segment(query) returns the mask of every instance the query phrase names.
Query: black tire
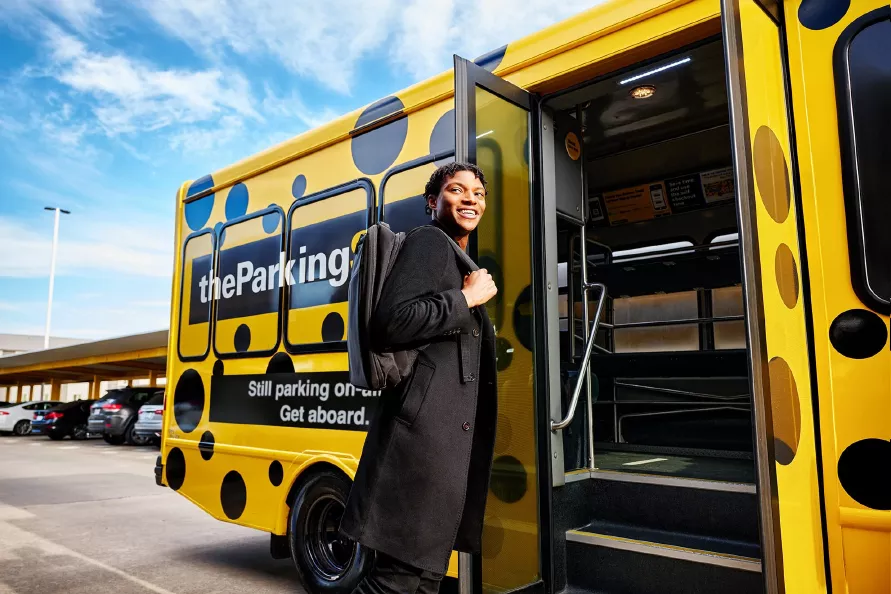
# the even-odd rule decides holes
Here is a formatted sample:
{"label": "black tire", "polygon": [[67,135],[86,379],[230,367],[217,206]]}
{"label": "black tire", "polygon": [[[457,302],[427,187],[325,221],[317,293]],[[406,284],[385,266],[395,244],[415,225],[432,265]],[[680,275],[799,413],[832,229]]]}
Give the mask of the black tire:
{"label": "black tire", "polygon": [[88,428],[86,424],[80,424],[73,427],[70,435],[72,440],[83,440],[87,439],[88,435]]}
{"label": "black tire", "polygon": [[14,435],[19,436],[24,436],[30,434],[31,430],[31,426],[30,421],[26,420],[21,420],[16,423],[13,429]]}
{"label": "black tire", "polygon": [[127,444],[133,446],[144,446],[148,444],[148,438],[135,433],[135,422],[131,422],[125,431],[124,438]]}
{"label": "black tire", "polygon": [[289,514],[288,537],[292,560],[305,587],[310,594],[351,594],[373,565],[374,553],[367,548],[342,538],[339,534],[339,526],[351,484],[348,478],[334,470],[325,470],[314,474],[302,485]]}
{"label": "black tire", "polygon": [[65,435],[64,434],[56,433],[46,433],[50,440],[57,441],[64,439]]}
{"label": "black tire", "polygon": [[116,436],[105,434],[103,434],[103,438],[105,442],[111,445],[119,445],[123,444],[125,440],[123,436]]}

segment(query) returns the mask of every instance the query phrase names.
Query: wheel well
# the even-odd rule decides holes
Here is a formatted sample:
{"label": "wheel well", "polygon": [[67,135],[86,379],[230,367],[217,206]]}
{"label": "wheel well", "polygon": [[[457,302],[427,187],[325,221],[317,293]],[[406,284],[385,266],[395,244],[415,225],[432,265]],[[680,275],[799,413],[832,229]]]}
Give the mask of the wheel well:
{"label": "wheel well", "polygon": [[326,462],[318,462],[309,466],[303,470],[293,483],[286,498],[287,509],[290,510],[302,486],[311,478],[324,471],[331,471],[342,476],[352,483],[350,478],[344,471],[333,464]]}

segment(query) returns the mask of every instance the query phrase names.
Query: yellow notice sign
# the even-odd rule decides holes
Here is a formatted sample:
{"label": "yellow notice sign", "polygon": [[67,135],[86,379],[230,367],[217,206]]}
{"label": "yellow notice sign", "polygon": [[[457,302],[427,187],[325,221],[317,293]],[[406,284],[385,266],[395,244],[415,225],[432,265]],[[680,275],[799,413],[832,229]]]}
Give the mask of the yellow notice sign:
{"label": "yellow notice sign", "polygon": [[579,140],[577,136],[574,132],[569,132],[565,138],[565,148],[570,158],[574,161],[578,160],[581,152],[581,148]]}
{"label": "yellow notice sign", "polygon": [[614,225],[647,220],[671,214],[670,208],[667,202],[664,184],[660,183],[647,184],[610,192],[605,192],[603,196],[609,219],[610,225]]}

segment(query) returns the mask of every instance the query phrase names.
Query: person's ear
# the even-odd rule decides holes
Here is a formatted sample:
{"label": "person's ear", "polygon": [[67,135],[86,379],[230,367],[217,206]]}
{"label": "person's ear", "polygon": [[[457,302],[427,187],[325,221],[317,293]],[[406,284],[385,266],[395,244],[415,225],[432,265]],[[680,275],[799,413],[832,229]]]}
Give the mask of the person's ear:
{"label": "person's ear", "polygon": [[427,207],[430,212],[432,212],[436,210],[437,197],[432,195],[428,195],[426,198],[427,202]]}

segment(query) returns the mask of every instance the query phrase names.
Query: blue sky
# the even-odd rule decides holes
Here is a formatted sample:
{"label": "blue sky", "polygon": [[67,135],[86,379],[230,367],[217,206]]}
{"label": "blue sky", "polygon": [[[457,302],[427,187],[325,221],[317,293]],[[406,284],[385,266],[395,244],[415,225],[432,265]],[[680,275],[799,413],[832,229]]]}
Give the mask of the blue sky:
{"label": "blue sky", "polygon": [[0,10],[0,333],[42,334],[44,330],[53,217],[43,206],[59,206],[73,212],[62,218],[54,298],[52,335],[95,339],[168,327],[173,245],[174,194],[182,181],[203,175],[448,68],[454,52],[471,58],[589,7],[596,0],[553,2],[545,0],[173,0],[2,0]]}

